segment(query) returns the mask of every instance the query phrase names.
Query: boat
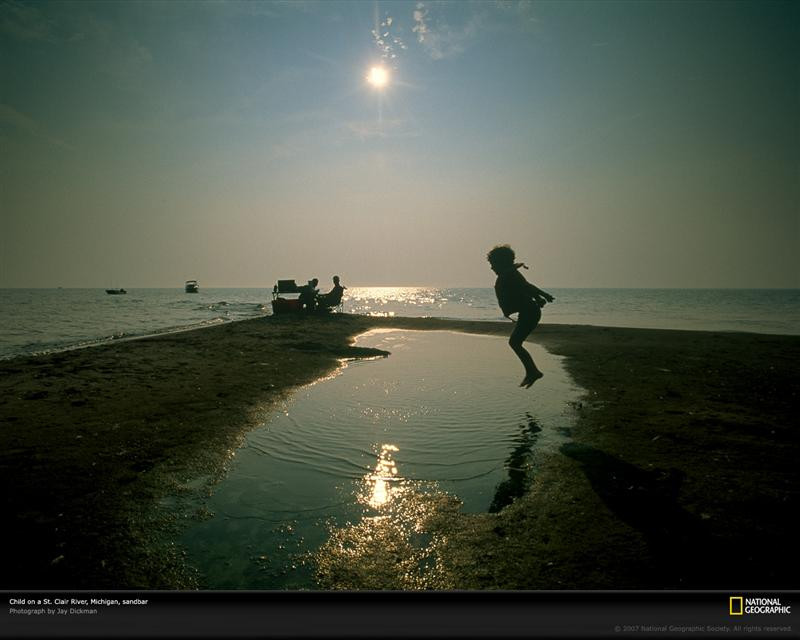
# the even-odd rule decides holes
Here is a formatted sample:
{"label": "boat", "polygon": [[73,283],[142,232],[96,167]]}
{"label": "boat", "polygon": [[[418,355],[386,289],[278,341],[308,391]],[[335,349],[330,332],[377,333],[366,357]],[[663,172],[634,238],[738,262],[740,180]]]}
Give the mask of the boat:
{"label": "boat", "polygon": [[185,284],[185,293],[199,293],[199,286],[197,280],[188,280]]}
{"label": "boat", "polygon": [[[272,309],[274,314],[297,313],[308,310],[307,304],[302,301],[303,294],[311,294],[316,304],[312,306],[311,311],[317,313],[329,313],[333,307],[339,306],[340,300],[329,303],[325,294],[317,295],[315,287],[317,283],[315,278],[306,285],[297,285],[295,280],[278,280],[273,289]],[[290,298],[282,297],[287,294],[295,294],[299,297]]]}
{"label": "boat", "polygon": [[301,293],[301,288],[296,284],[295,280],[278,280],[277,284],[273,287],[273,292],[272,309],[274,314],[293,312],[299,312],[302,308],[299,298],[288,299],[280,296],[280,294],[297,294]]}
{"label": "boat", "polygon": [[299,299],[293,299],[277,298],[271,302],[274,315],[275,314],[290,313],[300,312],[302,309]]}
{"label": "boat", "polygon": [[105,290],[107,294],[112,295],[116,295],[127,294],[127,292],[124,288],[120,288],[118,289],[107,289]]}

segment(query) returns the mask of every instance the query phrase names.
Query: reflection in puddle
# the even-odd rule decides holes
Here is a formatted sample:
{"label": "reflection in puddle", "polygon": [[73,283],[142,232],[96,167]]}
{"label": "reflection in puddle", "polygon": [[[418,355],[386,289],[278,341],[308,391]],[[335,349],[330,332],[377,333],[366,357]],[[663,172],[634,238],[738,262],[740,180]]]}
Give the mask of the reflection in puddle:
{"label": "reflection in puddle", "polygon": [[437,549],[445,540],[439,532],[431,533],[437,526],[437,521],[451,520],[460,512],[461,502],[455,497],[431,488],[426,490],[410,485],[395,493],[381,515],[365,516],[359,522],[341,527],[332,527],[328,539],[315,555],[317,585],[322,588],[390,589],[406,590],[438,588],[441,584],[440,568],[437,563]]}
{"label": "reflection in puddle", "polygon": [[368,500],[366,502],[369,506],[376,509],[385,506],[390,500],[390,496],[391,492],[390,483],[399,481],[397,466],[391,456],[393,451],[397,453],[398,449],[395,445],[385,444],[381,447],[379,459],[373,474],[368,477],[368,483],[371,487]]}
{"label": "reflection in puddle", "polygon": [[522,496],[532,480],[532,449],[542,430],[532,415],[528,413],[525,420],[520,426],[520,433],[516,440],[516,445],[506,462],[506,467],[508,474],[508,478],[499,484],[496,489],[494,498],[488,512],[495,513],[510,504],[516,498]]}
{"label": "reflection in puddle", "polygon": [[203,586],[214,588],[282,589],[323,587],[334,584],[356,584],[361,588],[430,589],[438,586],[437,547],[457,513],[498,511],[526,491],[541,456],[552,454],[566,441],[571,420],[566,405],[580,395],[554,356],[531,344],[532,355],[546,375],[530,390],[518,389],[518,364],[503,338],[440,332],[393,331],[373,331],[359,338],[358,345],[390,350],[390,358],[348,364],[343,373],[298,391],[290,403],[262,427],[251,432],[236,455],[228,476],[216,486],[208,507],[215,516],[188,529],[182,539],[192,564],[199,569]]}

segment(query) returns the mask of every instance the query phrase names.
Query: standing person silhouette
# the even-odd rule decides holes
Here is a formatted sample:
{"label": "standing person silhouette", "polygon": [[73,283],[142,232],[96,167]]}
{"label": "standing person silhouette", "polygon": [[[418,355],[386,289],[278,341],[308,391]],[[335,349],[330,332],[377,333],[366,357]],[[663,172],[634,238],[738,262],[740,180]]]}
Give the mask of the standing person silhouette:
{"label": "standing person silhouette", "polygon": [[515,263],[515,251],[508,245],[497,245],[487,255],[491,268],[498,276],[495,283],[495,291],[499,305],[505,316],[514,321],[510,316],[513,312],[518,314],[515,327],[509,339],[509,345],[525,366],[525,376],[519,386],[527,388],[544,375],[536,366],[531,355],[523,346],[523,342],[538,324],[541,318],[541,309],[546,303],[555,301],[553,296],[528,282],[519,271],[520,267],[528,268],[522,263]]}

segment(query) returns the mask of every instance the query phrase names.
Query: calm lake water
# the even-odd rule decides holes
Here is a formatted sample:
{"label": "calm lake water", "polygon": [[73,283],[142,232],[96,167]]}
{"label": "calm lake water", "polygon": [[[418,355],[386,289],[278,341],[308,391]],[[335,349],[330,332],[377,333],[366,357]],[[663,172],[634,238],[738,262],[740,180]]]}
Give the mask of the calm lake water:
{"label": "calm lake water", "polygon": [[[517,386],[524,372],[503,338],[442,332],[376,331],[361,336],[357,344],[391,351],[390,357],[349,363],[334,376],[302,389],[270,421],[250,433],[233,458],[228,475],[215,487],[206,507],[214,516],[189,528],[181,540],[205,587],[224,589],[314,588],[313,564],[308,557],[334,535],[351,541],[353,547],[376,526],[424,553],[432,541],[424,537],[421,520],[429,513],[432,496],[450,496],[466,512],[496,511],[527,489],[540,459],[568,440],[572,421],[571,405],[581,394],[562,368],[559,358],[532,344],[532,354],[545,376],[527,391]],[[367,560],[352,558],[362,568]]]}
{"label": "calm lake water", "polygon": [[[100,289],[0,289],[0,358],[31,354],[91,345],[113,340],[262,316],[270,313],[271,291],[266,289],[202,288],[198,294],[185,294],[182,289],[130,289],[127,295],[110,296]],[[613,326],[712,330],[788,334],[800,334],[800,290],[552,289],[557,301],[545,308],[543,322]],[[345,292],[345,311],[352,313],[490,320],[502,320],[492,288],[352,287]]]}

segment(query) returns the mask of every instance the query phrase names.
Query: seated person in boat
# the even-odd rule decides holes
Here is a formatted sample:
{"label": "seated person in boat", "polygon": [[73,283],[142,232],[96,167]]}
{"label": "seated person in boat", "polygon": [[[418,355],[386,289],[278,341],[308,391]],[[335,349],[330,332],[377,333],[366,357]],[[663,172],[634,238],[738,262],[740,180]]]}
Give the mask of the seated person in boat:
{"label": "seated person in boat", "polygon": [[319,307],[325,307],[327,308],[334,307],[340,304],[343,296],[343,293],[346,287],[340,284],[340,279],[338,275],[334,275],[333,278],[334,287],[328,293],[319,295],[318,300]]}
{"label": "seated person in boat", "polygon": [[318,291],[317,287],[318,281],[317,277],[308,281],[308,284],[299,287],[300,291],[299,300],[301,308],[311,312],[316,308]]}

